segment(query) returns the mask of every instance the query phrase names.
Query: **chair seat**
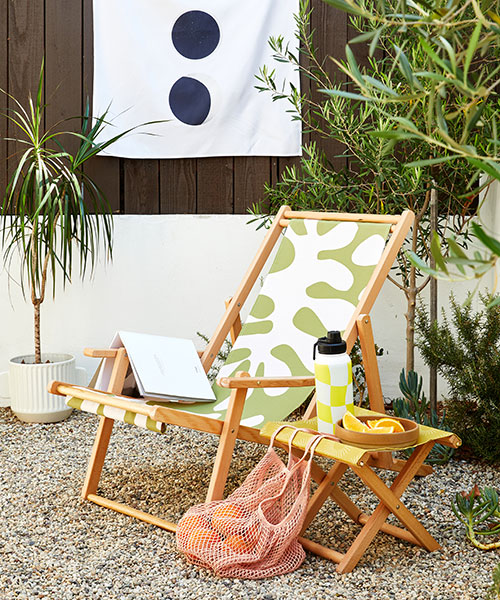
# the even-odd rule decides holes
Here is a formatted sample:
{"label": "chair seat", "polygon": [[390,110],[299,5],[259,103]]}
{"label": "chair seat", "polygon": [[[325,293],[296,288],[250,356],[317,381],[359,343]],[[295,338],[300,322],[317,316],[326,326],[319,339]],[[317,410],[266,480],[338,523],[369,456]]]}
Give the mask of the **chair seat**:
{"label": "chair seat", "polygon": [[[324,438],[316,447],[315,454],[329,458],[353,466],[360,465],[372,452],[389,452],[402,450],[406,447],[393,448],[389,447],[360,448]],[[287,444],[295,428],[304,428],[317,430],[317,416],[312,419],[290,423],[284,422],[268,422],[261,430],[261,435],[269,439],[278,428],[288,424],[291,428],[284,428],[276,437],[277,441]],[[405,448],[411,448],[419,446],[431,441],[439,441],[454,447],[460,444],[459,438],[453,433],[430,427],[419,425],[419,436],[417,442]],[[313,434],[304,432],[300,432],[295,435],[293,443],[294,447],[304,450]],[[387,415],[354,406],[354,412],[356,416],[364,416],[383,417]]]}

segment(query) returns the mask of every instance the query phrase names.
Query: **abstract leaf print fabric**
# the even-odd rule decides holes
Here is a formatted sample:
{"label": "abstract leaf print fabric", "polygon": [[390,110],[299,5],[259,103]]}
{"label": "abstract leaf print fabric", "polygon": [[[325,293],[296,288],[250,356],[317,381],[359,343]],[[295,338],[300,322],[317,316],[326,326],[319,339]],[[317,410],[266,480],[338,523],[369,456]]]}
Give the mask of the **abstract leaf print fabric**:
{"label": "abstract leaf print fabric", "polygon": [[[288,226],[268,275],[230,354],[220,372],[219,377],[233,376],[237,371],[246,371],[257,377],[301,376],[314,374],[313,344],[329,330],[344,331],[382,254],[390,228],[389,224],[301,220],[292,220]],[[269,421],[280,421],[301,404],[307,396],[307,388],[258,388],[249,391],[245,404],[242,421],[243,425],[258,427]],[[194,405],[187,410],[218,419],[224,419],[231,390],[214,385],[217,400],[214,404]]]}
{"label": "abstract leaf print fabric", "polygon": [[271,95],[256,91],[258,69],[265,65],[276,70],[278,79],[284,78],[299,89],[299,74],[286,65],[274,61],[268,42],[270,36],[282,36],[292,47],[296,44],[294,14],[298,12],[298,0],[259,0],[255,2],[232,0],[215,0],[202,4],[187,0],[94,0],[94,82],[93,115],[101,115],[109,108],[103,140],[146,122],[164,121],[144,127],[121,138],[108,149],[107,154],[129,158],[168,158],[226,156],[300,156],[301,134],[300,122],[291,120],[286,102],[272,102]]}

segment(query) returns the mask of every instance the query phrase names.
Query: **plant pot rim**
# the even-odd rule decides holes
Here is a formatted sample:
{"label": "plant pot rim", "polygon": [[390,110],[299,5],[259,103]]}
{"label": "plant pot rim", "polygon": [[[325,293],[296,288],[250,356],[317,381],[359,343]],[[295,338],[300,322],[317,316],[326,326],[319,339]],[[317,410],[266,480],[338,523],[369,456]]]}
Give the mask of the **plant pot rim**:
{"label": "plant pot rim", "polygon": [[[44,367],[49,367],[50,365],[68,363],[75,360],[74,356],[68,353],[54,353],[49,352],[45,353],[42,353],[42,363],[34,363],[35,354],[20,355],[10,359],[9,363],[21,367],[35,367],[39,368]],[[44,362],[47,360],[51,361],[48,363]],[[22,363],[23,360],[27,362]]]}

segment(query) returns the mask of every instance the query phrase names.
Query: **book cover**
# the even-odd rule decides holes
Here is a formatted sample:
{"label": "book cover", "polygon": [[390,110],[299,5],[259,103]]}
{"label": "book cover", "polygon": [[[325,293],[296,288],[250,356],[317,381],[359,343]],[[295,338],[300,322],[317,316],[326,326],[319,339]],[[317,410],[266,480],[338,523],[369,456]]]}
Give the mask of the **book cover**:
{"label": "book cover", "polygon": [[123,345],[126,349],[139,391],[141,396],[152,399],[181,402],[210,402],[215,401],[215,397],[192,340],[186,339],[123,331],[119,331],[114,340],[112,346]]}

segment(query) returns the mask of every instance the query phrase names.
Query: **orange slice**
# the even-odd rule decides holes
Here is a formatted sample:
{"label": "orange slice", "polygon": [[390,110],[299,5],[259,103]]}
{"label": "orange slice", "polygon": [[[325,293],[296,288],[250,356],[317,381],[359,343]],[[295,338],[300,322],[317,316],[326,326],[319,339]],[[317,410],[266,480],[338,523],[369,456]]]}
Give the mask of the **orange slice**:
{"label": "orange slice", "polygon": [[404,432],[405,430],[401,422],[395,419],[388,417],[384,417],[374,422],[371,422],[371,427],[373,428],[388,427],[392,427],[394,432]]}
{"label": "orange slice", "polygon": [[381,434],[390,433],[394,433],[394,427],[374,427],[370,429],[368,433],[374,433]]}
{"label": "orange slice", "polygon": [[369,432],[370,428],[361,421],[350,412],[346,412],[342,419],[342,426],[347,430],[357,432]]}

